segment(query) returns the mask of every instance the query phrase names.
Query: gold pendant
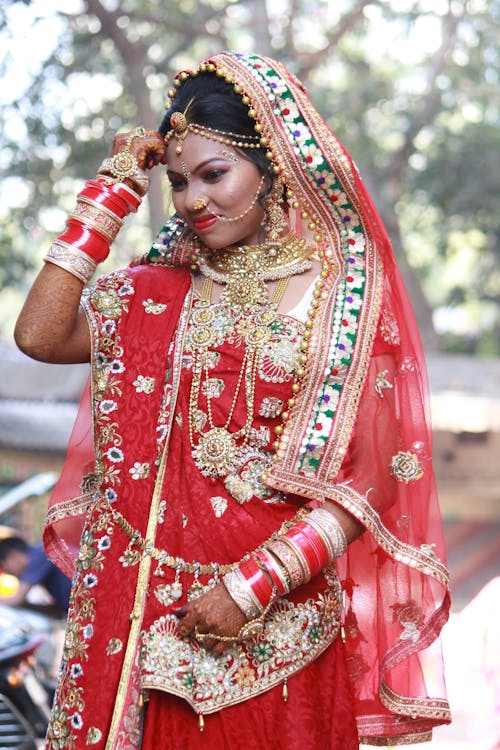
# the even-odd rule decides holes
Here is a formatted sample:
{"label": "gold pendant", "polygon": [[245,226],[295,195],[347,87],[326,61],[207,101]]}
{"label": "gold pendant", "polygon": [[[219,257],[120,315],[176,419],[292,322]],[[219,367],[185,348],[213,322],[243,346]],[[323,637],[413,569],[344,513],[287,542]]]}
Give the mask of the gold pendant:
{"label": "gold pendant", "polygon": [[263,280],[251,274],[245,277],[237,277],[230,280],[221,296],[221,301],[233,306],[242,307],[248,307],[265,304],[268,300],[267,286]]}
{"label": "gold pendant", "polygon": [[215,427],[200,436],[198,444],[192,453],[195,462],[202,475],[212,477],[224,476],[232,470],[237,456],[237,447],[234,438],[225,428]]}

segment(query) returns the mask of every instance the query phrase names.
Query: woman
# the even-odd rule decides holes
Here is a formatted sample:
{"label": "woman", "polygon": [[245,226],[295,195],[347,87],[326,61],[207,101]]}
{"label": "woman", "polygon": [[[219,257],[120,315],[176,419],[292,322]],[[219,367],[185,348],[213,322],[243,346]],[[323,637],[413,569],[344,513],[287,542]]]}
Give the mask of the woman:
{"label": "woman", "polygon": [[[386,233],[349,156],[313,108],[302,85],[277,62],[253,55],[222,53],[177,76],[160,134],[140,129],[115,138],[112,155],[83,190],[64,234],[54,243],[20,317],[16,334],[21,349],[46,362],[92,362],[91,417],[85,400],[74,432],[67,465],[49,509],[45,540],[51,554],[66,571],[76,570],[60,681],[48,737],[48,748],[320,748],[352,750],[360,743],[391,744],[428,740],[433,726],[450,720],[433,645],[447,616],[449,599],[424,402],[426,390],[421,347]],[[112,273],[81,292],[127,213],[136,209],[148,185],[145,170],[166,163],[176,214],[158,235],[151,251],[127,270]]]}

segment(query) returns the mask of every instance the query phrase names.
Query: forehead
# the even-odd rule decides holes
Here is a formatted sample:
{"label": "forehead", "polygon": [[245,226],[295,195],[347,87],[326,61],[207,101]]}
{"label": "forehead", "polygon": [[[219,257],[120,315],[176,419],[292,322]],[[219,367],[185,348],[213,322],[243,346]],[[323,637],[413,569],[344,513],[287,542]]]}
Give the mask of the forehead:
{"label": "forehead", "polygon": [[238,155],[235,149],[228,145],[190,132],[182,142],[182,150],[181,154],[176,153],[176,149],[179,143],[175,137],[171,137],[167,146],[167,160],[168,168],[177,171],[182,171],[182,166],[187,164],[191,170],[195,169],[197,165],[208,160],[219,158],[229,158],[228,154],[232,154],[234,162],[234,157]]}

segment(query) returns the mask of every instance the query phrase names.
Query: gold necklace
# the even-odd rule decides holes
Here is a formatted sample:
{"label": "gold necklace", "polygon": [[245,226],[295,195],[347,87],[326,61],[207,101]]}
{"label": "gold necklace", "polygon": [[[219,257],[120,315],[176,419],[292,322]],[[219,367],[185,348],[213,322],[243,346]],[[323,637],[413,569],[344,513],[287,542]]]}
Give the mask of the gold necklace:
{"label": "gold necklace", "polygon": [[222,301],[234,307],[249,307],[263,304],[269,300],[266,282],[283,279],[310,269],[312,264],[309,258],[312,251],[305,239],[296,237],[295,232],[291,231],[278,241],[269,241],[258,245],[219,249],[215,250],[203,249],[198,258],[199,267],[203,274],[211,280],[226,286],[221,298]]}
{"label": "gold necklace", "polygon": [[[207,414],[206,419],[209,428],[206,432],[202,432],[203,427],[199,427],[198,416],[200,411],[199,400],[203,378],[207,387],[209,380],[209,347],[215,343],[217,337],[213,327],[214,313],[210,308],[210,300],[213,283],[211,279],[204,281],[201,298],[192,313],[192,326],[190,336],[193,353],[192,378],[188,411],[189,434],[193,458],[197,467],[204,476],[213,477],[227,476],[234,472],[240,451],[249,443],[254,417],[255,388],[260,352],[272,335],[271,325],[276,319],[275,311],[286,289],[289,277],[279,281],[274,291],[272,299],[268,304],[254,306],[236,315],[235,326],[241,321],[248,321],[252,324],[244,326],[245,351],[228,415],[223,425],[216,426],[213,418],[210,388],[206,387]],[[229,429],[242,387],[245,393],[246,418],[241,428],[232,433]],[[195,440],[195,432],[199,436]]]}

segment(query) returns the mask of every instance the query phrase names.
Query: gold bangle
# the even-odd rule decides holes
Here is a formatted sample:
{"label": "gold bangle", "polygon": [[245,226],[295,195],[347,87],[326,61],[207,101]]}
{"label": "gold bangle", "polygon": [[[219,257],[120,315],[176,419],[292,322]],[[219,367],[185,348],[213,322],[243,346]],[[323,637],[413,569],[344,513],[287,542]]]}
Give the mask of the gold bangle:
{"label": "gold bangle", "polygon": [[123,223],[118,217],[114,218],[98,208],[89,204],[86,201],[78,200],[75,212],[70,215],[70,218],[74,218],[100,234],[111,244],[116,237]]}
{"label": "gold bangle", "polygon": [[79,196],[77,200],[77,207],[81,204],[85,204],[89,207],[93,208],[100,213],[103,214],[111,220],[118,224],[120,229],[123,224],[123,219],[115,213],[109,208],[101,204],[86,196]]}
{"label": "gold bangle", "polygon": [[[291,582],[286,569],[276,556],[267,548],[262,547],[260,551],[265,558],[269,567],[273,570],[280,581],[283,590],[283,594],[289,593],[291,589]],[[253,558],[258,566],[268,575],[270,575],[269,571],[266,569],[265,565],[257,556],[253,555]]]}
{"label": "gold bangle", "polygon": [[305,574],[295,549],[287,544],[283,537],[278,538],[280,539],[274,540],[270,543],[265,545],[268,550],[279,560],[287,572],[290,583],[291,590],[299,586],[305,582]]}
{"label": "gold bangle", "polygon": [[345,534],[338,520],[329,511],[324,508],[315,508],[303,521],[314,528],[324,541],[327,548],[331,553],[331,558],[334,559],[343,555],[347,548],[347,542]]}
{"label": "gold bangle", "polygon": [[263,608],[254,593],[248,581],[241,573],[237,567],[222,577],[223,582],[229,594],[236,604],[249,620],[254,619],[263,613]]}
{"label": "gold bangle", "polygon": [[97,264],[93,259],[78,249],[62,241],[56,241],[52,245],[42,260],[53,264],[72,274],[86,285],[96,270]]}
{"label": "gold bangle", "polygon": [[90,230],[94,230],[96,232],[109,244],[113,243],[114,236],[110,234],[98,223],[84,216],[82,216],[77,213],[71,213],[68,218],[70,219],[74,219],[87,226]]}

